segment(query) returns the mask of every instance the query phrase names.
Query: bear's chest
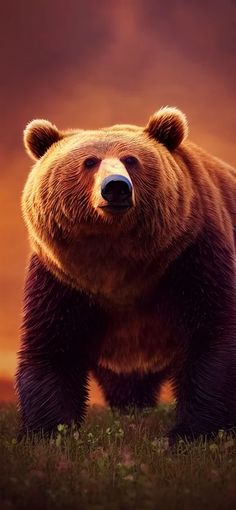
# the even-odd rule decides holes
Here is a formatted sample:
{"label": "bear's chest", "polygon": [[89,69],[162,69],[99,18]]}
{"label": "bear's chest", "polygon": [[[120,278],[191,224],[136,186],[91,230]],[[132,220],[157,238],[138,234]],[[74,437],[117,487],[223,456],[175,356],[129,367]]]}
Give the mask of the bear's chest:
{"label": "bear's chest", "polygon": [[82,242],[74,243],[58,251],[57,255],[65,275],[68,275],[70,282],[73,282],[74,286],[80,290],[82,289],[87,293],[96,297],[99,301],[117,306],[131,305],[138,298],[149,294],[158,278],[158,268],[155,269],[155,277],[147,262],[145,264],[138,256],[139,249],[137,248],[130,251],[126,244],[117,242],[114,246],[109,239],[90,236],[84,237]]}
{"label": "bear's chest", "polygon": [[102,341],[99,359],[99,364],[118,373],[126,373],[135,370],[143,372],[163,370],[171,362],[176,352],[177,346],[173,330],[170,324],[154,311],[142,311],[138,310],[111,314],[107,329]]}

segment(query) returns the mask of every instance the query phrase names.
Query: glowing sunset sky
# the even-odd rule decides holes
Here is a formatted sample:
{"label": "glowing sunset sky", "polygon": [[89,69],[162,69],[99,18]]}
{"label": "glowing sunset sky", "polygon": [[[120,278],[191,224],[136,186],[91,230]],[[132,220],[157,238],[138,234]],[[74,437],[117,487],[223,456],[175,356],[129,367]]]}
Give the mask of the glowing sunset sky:
{"label": "glowing sunset sky", "polygon": [[1,240],[0,263],[1,296],[0,313],[0,378],[11,378],[14,372],[18,339],[22,286],[28,251],[27,234],[21,218],[20,205],[21,191],[31,164],[23,149],[22,140],[22,131],[27,122],[33,118],[47,118],[62,128],[76,127],[91,128],[122,122],[145,124],[150,114],[163,105],[179,106],[189,118],[191,139],[219,157],[232,164],[236,164],[235,138],[236,127],[235,110],[236,68],[235,64],[236,46],[236,3],[232,0],[178,1],[134,0],[105,1],[55,0],[22,0],[18,2],[4,2],[1,6],[0,29],[1,39],[1,127],[0,148],[1,164],[0,187],[0,222]]}

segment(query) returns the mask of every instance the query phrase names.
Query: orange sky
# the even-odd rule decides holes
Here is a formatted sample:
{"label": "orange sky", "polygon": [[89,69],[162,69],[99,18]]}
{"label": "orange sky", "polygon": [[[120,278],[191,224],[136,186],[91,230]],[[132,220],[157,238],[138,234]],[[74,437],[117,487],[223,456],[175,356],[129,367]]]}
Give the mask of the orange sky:
{"label": "orange sky", "polygon": [[187,0],[182,1],[130,0],[109,1],[105,0],[69,0],[65,3],[60,0],[41,0],[36,3],[29,0],[17,2],[6,2],[1,5],[0,34],[1,40],[0,102],[1,120],[0,152],[1,164],[0,187],[0,232],[2,241],[0,255],[0,328],[0,378],[11,378],[15,368],[22,286],[28,251],[27,236],[21,217],[20,204],[21,191],[31,164],[23,150],[22,141],[22,131],[26,123],[34,117],[48,118],[62,128],[73,127],[96,127],[121,122],[144,124],[152,112],[166,104],[180,107],[187,114],[190,124],[190,135],[192,140],[232,164],[236,164],[235,141],[236,38],[235,34],[236,18],[236,3],[232,0],[207,0],[203,2]]}

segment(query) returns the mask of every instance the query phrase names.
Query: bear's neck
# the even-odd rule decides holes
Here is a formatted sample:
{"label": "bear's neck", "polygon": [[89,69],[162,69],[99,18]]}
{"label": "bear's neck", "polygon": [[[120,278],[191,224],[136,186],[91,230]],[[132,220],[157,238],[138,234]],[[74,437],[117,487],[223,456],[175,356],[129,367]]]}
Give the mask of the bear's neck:
{"label": "bear's neck", "polygon": [[114,307],[133,306],[138,302],[142,301],[152,294],[173,258],[177,257],[180,250],[183,250],[183,243],[188,240],[175,241],[175,249],[171,246],[163,251],[159,251],[152,237],[148,243],[146,238],[145,243],[127,234],[114,237],[99,235],[91,235],[87,233],[77,241],[73,241],[62,247],[58,245],[53,251],[53,257],[48,257],[45,261],[45,252],[37,247],[38,254],[44,261],[49,269],[64,282],[91,295],[104,305]]}

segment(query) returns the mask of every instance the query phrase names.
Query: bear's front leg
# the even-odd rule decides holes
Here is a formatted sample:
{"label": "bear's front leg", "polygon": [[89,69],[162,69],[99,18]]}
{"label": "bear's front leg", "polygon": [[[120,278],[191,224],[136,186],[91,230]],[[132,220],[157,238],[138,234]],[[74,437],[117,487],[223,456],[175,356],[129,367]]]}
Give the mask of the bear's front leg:
{"label": "bear's front leg", "polygon": [[209,437],[220,429],[230,429],[236,427],[236,315],[235,276],[234,249],[217,231],[212,232],[208,231],[195,245],[189,248],[179,262],[173,265],[171,292],[171,297],[174,301],[173,307],[178,311],[178,323],[182,328],[183,336],[179,339],[180,353],[172,367],[174,375],[174,387],[177,404],[177,420],[175,428],[169,433],[170,441],[174,443],[178,436],[192,439],[204,434]]}
{"label": "bear's front leg", "polygon": [[172,444],[180,437],[192,440],[196,438],[200,435],[211,437],[221,429],[230,430],[236,426],[236,398],[235,394],[236,380],[236,360],[235,345],[228,340],[225,345],[220,342],[224,342],[224,336],[216,342],[194,359],[192,357],[187,359],[180,372],[176,376],[174,382],[174,389],[177,402],[176,415],[176,424],[169,434],[169,439]]}
{"label": "bear's front leg", "polygon": [[88,394],[87,385],[87,376],[91,360],[91,353],[96,357],[96,344],[93,345],[94,339],[98,340],[98,325],[99,317],[94,305],[90,303],[88,297],[68,287],[55,278],[44,266],[40,261],[37,255],[33,255],[29,265],[24,294],[24,308],[22,330],[22,343],[20,351],[16,377],[16,385],[22,422],[22,433],[41,431],[49,433],[56,429],[59,423],[69,424],[73,421],[80,424],[85,413]]}

